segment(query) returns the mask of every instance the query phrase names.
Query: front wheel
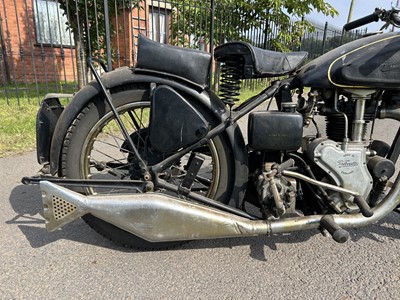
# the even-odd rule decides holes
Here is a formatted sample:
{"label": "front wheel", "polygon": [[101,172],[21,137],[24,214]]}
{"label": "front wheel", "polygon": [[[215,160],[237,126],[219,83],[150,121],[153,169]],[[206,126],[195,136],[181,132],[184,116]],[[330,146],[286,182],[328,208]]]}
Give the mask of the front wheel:
{"label": "front wheel", "polygon": [[[61,162],[61,175],[68,178],[91,179],[136,180],[141,179],[141,173],[137,159],[128,149],[127,144],[119,128],[114,115],[103,98],[96,98],[91,101],[77,116],[68,130],[63,144]],[[192,191],[224,203],[229,201],[234,186],[234,161],[229,141],[223,132],[204,145],[187,154],[158,176],[172,184],[178,186],[185,177],[189,158],[192,153],[200,153],[205,159],[193,185]],[[144,86],[126,86],[111,91],[113,102],[135,145],[143,159],[150,166],[160,162],[173,153],[161,153],[150,144],[148,135],[149,131],[150,108],[149,89]],[[161,249],[173,247],[183,242],[162,242],[152,243],[125,231],[91,215],[87,215],[82,218],[93,228],[102,235],[119,244],[127,247],[139,249]],[[211,127],[218,123],[208,111],[197,103],[186,97],[191,103],[204,117]],[[78,191],[88,194],[104,194],[125,192],[117,189],[103,188],[86,188]],[[167,191],[158,190],[162,193]]]}

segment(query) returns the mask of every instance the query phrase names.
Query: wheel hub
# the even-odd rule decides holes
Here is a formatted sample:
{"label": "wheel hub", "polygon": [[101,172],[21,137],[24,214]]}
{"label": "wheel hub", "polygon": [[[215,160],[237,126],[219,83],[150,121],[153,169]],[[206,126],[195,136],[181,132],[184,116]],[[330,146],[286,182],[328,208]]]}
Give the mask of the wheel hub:
{"label": "wheel hub", "polygon": [[[136,146],[141,157],[147,164],[149,166],[155,165],[160,162],[164,159],[164,154],[157,150],[151,146],[148,137],[149,128],[145,128],[140,130],[140,132],[135,132],[131,134],[131,138],[135,146]],[[128,162],[130,177],[133,181],[141,178],[142,174],[141,167],[140,169],[139,160],[135,156],[129,149],[128,141],[124,141],[124,142],[121,148],[121,151],[129,153],[128,158]]]}

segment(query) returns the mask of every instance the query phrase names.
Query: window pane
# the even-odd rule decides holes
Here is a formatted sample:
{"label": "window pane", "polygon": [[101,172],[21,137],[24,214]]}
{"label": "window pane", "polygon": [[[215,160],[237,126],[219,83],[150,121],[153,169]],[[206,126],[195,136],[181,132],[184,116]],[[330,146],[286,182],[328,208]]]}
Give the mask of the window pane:
{"label": "window pane", "polygon": [[165,43],[167,42],[166,21],[166,16],[164,12],[159,12],[156,8],[153,12],[149,12],[149,20],[150,32],[149,36],[151,40],[157,41],[161,43]]}
{"label": "window pane", "polygon": [[158,29],[160,33],[160,43],[166,43],[166,37],[165,22],[166,18],[165,14],[160,14],[159,17],[159,24]]}
{"label": "window pane", "polygon": [[154,33],[155,32],[155,28],[157,23],[157,14],[155,13],[149,13],[149,25],[150,29],[149,36],[150,39],[155,41],[156,39],[156,37]]}
{"label": "window pane", "polygon": [[74,45],[72,33],[68,30],[66,25],[67,19],[60,7],[59,3],[49,0],[34,0],[35,18],[36,40],[38,43],[62,45]]}

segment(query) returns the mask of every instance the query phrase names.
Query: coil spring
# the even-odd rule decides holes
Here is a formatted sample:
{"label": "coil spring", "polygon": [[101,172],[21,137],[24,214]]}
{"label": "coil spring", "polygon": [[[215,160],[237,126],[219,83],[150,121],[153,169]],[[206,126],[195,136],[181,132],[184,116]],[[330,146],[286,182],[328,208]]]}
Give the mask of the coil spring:
{"label": "coil spring", "polygon": [[244,64],[242,59],[238,58],[232,58],[225,61],[221,68],[220,91],[220,96],[222,100],[226,105],[233,106],[235,102],[239,100],[238,97],[240,95],[241,83],[240,78],[242,77],[243,69]]}

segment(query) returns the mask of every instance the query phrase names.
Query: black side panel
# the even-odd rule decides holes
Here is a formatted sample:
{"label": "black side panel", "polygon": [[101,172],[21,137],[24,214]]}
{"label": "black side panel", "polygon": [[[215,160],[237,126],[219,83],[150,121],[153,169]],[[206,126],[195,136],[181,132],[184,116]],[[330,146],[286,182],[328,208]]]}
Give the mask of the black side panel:
{"label": "black side panel", "polygon": [[169,86],[161,85],[154,91],[153,98],[151,105],[150,134],[150,142],[155,148],[163,153],[168,153],[179,149],[195,142],[204,137],[208,131],[208,123],[200,113],[187,101],[178,93]]}

